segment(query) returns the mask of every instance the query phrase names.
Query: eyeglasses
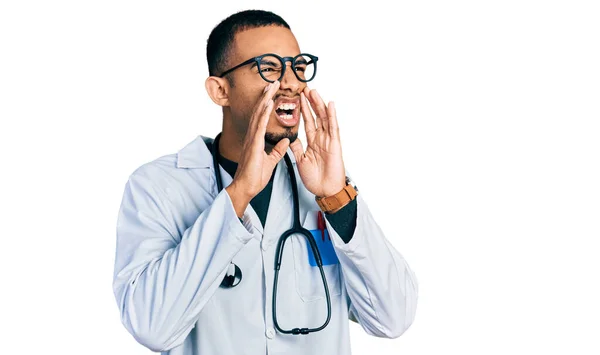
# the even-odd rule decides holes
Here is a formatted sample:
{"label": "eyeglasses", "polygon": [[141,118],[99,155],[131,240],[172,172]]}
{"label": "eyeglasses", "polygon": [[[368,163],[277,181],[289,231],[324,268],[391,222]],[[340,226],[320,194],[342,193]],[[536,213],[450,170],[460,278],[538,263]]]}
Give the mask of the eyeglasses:
{"label": "eyeglasses", "polygon": [[257,67],[258,72],[263,79],[270,83],[281,80],[284,76],[287,67],[286,63],[290,62],[294,73],[298,80],[302,82],[307,82],[313,80],[316,74],[318,57],[306,53],[300,54],[294,57],[280,57],[278,54],[268,53],[250,59],[222,73],[219,77],[222,77],[231,72],[245,65],[252,64],[252,67]]}

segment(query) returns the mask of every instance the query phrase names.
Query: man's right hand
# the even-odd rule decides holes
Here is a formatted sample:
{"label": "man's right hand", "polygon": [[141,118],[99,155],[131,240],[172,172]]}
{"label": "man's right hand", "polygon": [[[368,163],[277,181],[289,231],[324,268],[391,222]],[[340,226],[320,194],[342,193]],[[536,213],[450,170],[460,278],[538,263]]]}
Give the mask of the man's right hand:
{"label": "man's right hand", "polygon": [[242,217],[247,206],[252,199],[265,188],[271,177],[273,171],[278,162],[283,158],[289,146],[290,142],[287,137],[278,142],[268,155],[265,151],[265,138],[266,128],[273,109],[274,104],[273,97],[279,88],[280,83],[277,81],[266,86],[264,93],[254,108],[245,137],[241,154],[237,169],[232,182],[226,189],[231,198],[238,217]]}

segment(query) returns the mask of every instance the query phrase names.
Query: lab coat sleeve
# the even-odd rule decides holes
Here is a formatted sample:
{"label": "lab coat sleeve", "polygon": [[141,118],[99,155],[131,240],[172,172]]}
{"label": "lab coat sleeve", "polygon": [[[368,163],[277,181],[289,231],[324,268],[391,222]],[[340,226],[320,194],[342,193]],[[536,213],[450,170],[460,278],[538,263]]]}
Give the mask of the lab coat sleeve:
{"label": "lab coat sleeve", "polygon": [[225,188],[218,194],[212,204],[202,212],[191,226],[181,233],[177,232],[172,207],[165,193],[156,186],[144,175],[134,173],[127,183],[118,216],[117,229],[117,242],[113,288],[123,324],[139,343],[154,351],[165,351],[181,344],[194,326],[204,306],[219,286],[233,257],[252,237],[249,218],[243,226],[237,216]]}
{"label": "lab coat sleeve", "polygon": [[374,219],[360,193],[357,197],[357,219],[356,228],[351,240],[346,245],[327,220],[328,231],[332,237],[332,241],[339,260],[348,296],[350,300],[349,319],[357,321],[368,334],[379,337],[390,338],[396,338],[403,334],[411,325],[415,316],[418,294],[418,283],[415,275],[401,254],[391,245]]}

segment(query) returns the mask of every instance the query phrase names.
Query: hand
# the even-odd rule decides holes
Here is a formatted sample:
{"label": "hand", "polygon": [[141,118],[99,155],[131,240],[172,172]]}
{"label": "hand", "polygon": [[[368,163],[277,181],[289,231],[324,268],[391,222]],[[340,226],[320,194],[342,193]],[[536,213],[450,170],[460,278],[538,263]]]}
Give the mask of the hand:
{"label": "hand", "polygon": [[271,114],[273,110],[274,101],[272,99],[281,84],[277,81],[273,83],[266,86],[265,91],[254,108],[244,140],[241,157],[233,180],[229,187],[230,195],[234,195],[241,198],[242,209],[241,214],[250,200],[265,188],[271,177],[273,171],[278,162],[282,159],[289,145],[289,139],[285,138],[278,142],[268,155],[265,151],[265,138],[266,128]]}
{"label": "hand", "polygon": [[[301,95],[301,108],[307,140],[307,148],[305,152],[299,139],[295,140],[290,146],[295,156],[300,176],[306,188],[317,197],[324,197],[334,195],[343,189],[345,185],[345,173],[338,125],[334,103],[330,102],[328,107],[316,91],[306,88]],[[316,125],[311,110],[311,106],[316,115]]]}

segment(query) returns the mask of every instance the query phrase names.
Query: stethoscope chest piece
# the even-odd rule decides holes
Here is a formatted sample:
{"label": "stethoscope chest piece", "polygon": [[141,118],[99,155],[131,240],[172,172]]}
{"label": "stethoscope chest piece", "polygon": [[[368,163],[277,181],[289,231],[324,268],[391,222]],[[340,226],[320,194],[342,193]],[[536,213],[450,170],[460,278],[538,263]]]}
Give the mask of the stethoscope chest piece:
{"label": "stethoscope chest piece", "polygon": [[222,281],[220,286],[224,288],[231,288],[236,286],[240,283],[242,278],[242,274],[241,269],[236,265],[237,264],[231,263],[225,276]]}

